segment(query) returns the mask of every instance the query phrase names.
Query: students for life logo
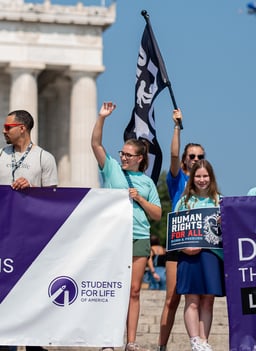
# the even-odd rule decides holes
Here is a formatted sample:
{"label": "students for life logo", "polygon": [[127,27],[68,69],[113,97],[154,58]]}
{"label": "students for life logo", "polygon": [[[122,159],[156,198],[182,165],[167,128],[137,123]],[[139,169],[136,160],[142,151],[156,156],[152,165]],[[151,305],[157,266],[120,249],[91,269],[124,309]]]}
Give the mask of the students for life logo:
{"label": "students for life logo", "polygon": [[55,278],[50,284],[48,290],[48,294],[51,300],[54,304],[58,306],[65,307],[72,304],[76,299],[78,295],[78,287],[75,281],[71,278],[67,276],[62,276]]}

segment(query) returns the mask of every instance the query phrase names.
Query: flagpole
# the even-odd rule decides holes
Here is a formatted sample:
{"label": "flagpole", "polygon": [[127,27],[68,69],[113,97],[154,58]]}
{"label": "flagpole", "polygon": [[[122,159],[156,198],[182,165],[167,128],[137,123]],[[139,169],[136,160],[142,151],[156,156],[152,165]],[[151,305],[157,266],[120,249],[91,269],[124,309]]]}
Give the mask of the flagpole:
{"label": "flagpole", "polygon": [[[171,98],[174,108],[175,109],[177,110],[178,108],[174,95],[172,88],[171,83],[168,78],[168,82],[167,80],[166,85],[168,88]],[[141,13],[141,14],[144,18],[147,24],[150,29],[150,33],[152,30],[151,24],[150,22],[149,15],[146,10],[142,10]],[[179,119],[178,121],[180,129],[183,129],[183,125],[181,120]]]}

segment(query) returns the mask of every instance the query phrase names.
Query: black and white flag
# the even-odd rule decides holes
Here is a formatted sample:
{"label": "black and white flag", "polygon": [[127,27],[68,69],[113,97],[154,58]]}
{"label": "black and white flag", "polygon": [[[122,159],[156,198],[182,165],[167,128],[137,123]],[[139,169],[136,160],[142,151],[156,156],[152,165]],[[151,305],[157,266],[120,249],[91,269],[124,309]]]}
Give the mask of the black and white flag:
{"label": "black and white flag", "polygon": [[135,96],[135,105],[132,114],[131,119],[124,132],[124,141],[133,138],[139,139],[140,138],[147,140],[149,143],[149,167],[146,173],[151,177],[156,185],[160,174],[162,163],[162,152],[157,140],[156,135],[154,111],[153,104],[154,100],[163,89],[169,85],[169,82],[163,60],[150,24],[148,20],[142,37],[138,58],[136,75]]}

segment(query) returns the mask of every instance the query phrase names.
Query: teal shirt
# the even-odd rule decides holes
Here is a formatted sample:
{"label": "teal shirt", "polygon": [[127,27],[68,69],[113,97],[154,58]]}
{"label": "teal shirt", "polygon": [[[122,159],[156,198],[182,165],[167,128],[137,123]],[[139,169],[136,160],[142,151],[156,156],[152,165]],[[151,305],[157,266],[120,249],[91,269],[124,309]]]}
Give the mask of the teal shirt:
{"label": "teal shirt", "polygon": [[[127,180],[121,167],[119,163],[109,155],[107,153],[105,163],[103,169],[99,169],[102,176],[103,184],[103,188],[124,189],[128,189],[129,187]],[[161,205],[157,189],[152,179],[143,173],[139,172],[127,171],[134,187],[138,190],[139,194],[149,202],[160,207]],[[150,225],[145,212],[139,204],[135,201],[133,201],[133,239],[145,239],[150,237]]]}
{"label": "teal shirt", "polygon": [[252,188],[248,191],[247,196],[256,196],[256,187]]}
{"label": "teal shirt", "polygon": [[[204,198],[196,196],[191,196],[188,202],[189,205],[191,209],[193,208],[197,208],[216,207],[215,202],[210,198]],[[177,203],[174,211],[181,211],[189,209],[185,206],[185,196],[183,196]]]}

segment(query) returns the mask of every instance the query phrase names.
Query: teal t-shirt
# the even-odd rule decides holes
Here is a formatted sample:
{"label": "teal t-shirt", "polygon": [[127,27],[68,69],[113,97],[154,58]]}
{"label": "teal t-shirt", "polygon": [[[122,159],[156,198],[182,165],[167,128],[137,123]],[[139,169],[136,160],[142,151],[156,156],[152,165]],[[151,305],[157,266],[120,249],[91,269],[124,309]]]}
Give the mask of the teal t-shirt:
{"label": "teal t-shirt", "polygon": [[[103,184],[103,188],[124,189],[129,188],[129,186],[126,178],[120,164],[114,159],[109,155],[107,153],[105,163],[103,169],[99,169],[102,176]],[[157,190],[155,185],[151,178],[141,172],[137,172],[127,171],[135,189],[136,188],[141,196],[151,203],[160,207],[161,205]],[[150,237],[150,225],[146,214],[140,205],[135,201],[133,201],[133,239],[145,239]]]}
{"label": "teal t-shirt", "polygon": [[256,187],[252,188],[248,191],[247,196],[256,196]]}
{"label": "teal t-shirt", "polygon": [[[199,208],[216,207],[215,202],[210,198],[204,198],[196,196],[191,196],[188,202],[189,205],[191,209],[194,208]],[[189,209],[187,208],[189,207],[185,206],[185,196],[183,196],[177,203],[174,211],[181,211]]]}

